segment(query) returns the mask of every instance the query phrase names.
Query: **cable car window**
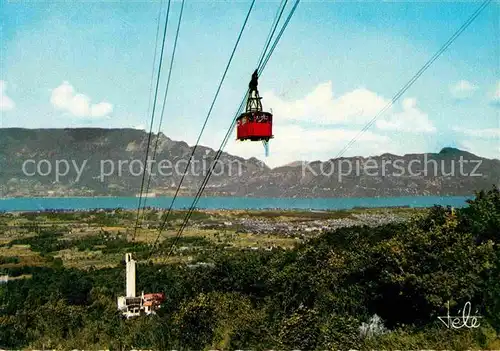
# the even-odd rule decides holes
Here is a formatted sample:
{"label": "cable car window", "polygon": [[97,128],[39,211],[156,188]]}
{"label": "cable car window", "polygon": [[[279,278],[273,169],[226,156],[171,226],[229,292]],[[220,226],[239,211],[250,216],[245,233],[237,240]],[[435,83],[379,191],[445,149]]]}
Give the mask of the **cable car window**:
{"label": "cable car window", "polygon": [[267,122],[267,116],[263,115],[257,115],[256,122],[259,123],[263,123]]}

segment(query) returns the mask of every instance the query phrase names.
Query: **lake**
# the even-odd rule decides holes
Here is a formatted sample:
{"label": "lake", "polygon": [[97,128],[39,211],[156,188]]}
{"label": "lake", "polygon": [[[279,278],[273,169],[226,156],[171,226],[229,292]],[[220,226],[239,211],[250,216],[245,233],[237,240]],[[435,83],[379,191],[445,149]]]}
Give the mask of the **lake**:
{"label": "lake", "polygon": [[[412,197],[363,198],[252,198],[230,197],[204,197],[200,198],[196,207],[206,209],[278,209],[289,210],[293,209],[322,210],[332,210],[351,209],[355,207],[365,207],[369,208],[384,207],[429,207],[436,205],[459,207],[467,206],[466,201],[474,196],[414,196]],[[88,197],[86,198],[14,198],[0,199],[0,211],[32,211],[55,210],[80,210],[121,208],[126,209],[137,209],[139,198],[131,197]],[[145,206],[167,209],[171,206],[172,197],[147,198]],[[190,208],[194,198],[190,197],[177,197],[173,207],[175,209]]]}

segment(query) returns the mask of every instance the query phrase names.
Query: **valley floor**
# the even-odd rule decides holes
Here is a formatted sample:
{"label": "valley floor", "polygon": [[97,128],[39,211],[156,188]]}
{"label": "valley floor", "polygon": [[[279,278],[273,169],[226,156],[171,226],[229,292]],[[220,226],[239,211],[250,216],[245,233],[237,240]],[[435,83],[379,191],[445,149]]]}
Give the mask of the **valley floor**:
{"label": "valley floor", "polygon": [[[125,252],[137,252],[139,261],[145,260],[146,252],[154,252],[150,259],[156,263],[196,261],[196,257],[201,254],[206,255],[216,247],[228,250],[272,250],[277,248],[290,249],[296,244],[317,236],[323,232],[340,228],[360,225],[375,226],[393,222],[403,221],[413,213],[426,211],[425,209],[390,208],[386,209],[361,209],[338,211],[280,211],[202,210],[193,212],[188,225],[173,248],[173,254],[166,258],[166,249],[170,249],[188,211],[172,211],[165,222],[165,211],[149,210],[142,213],[137,230],[135,230],[137,212],[124,210],[80,212],[20,212],[0,214],[0,268],[12,268],[25,266],[42,266],[53,263],[53,259],[60,259],[64,266],[84,269],[95,268],[115,267],[119,266]],[[158,230],[163,222],[167,223],[162,231]],[[152,249],[155,242],[159,244],[157,251]],[[45,238],[40,238],[39,232],[44,232]]]}

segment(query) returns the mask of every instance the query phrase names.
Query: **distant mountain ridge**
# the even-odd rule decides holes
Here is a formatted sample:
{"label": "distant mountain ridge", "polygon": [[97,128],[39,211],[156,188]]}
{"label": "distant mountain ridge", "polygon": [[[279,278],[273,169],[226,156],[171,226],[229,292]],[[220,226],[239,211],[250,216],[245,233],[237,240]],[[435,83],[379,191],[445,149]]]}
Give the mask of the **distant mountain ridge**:
{"label": "distant mountain ridge", "polygon": [[[397,155],[387,154],[371,157],[354,157],[312,162],[298,161],[272,169],[256,158],[246,159],[223,152],[220,161],[204,192],[204,196],[295,197],[368,197],[430,195],[471,195],[475,190],[488,188],[500,181],[500,160],[483,158],[458,149],[445,148],[438,153]],[[145,131],[133,129],[110,129],[92,128],[40,129],[0,128],[0,197],[63,196],[136,196],[141,188],[142,176],[140,167],[144,160],[148,137]],[[149,188],[150,196],[173,195],[179,183],[193,148],[183,141],[174,141],[161,133],[151,138],[150,157],[157,145],[156,162],[149,165],[153,174]],[[181,187],[180,196],[193,196],[197,191],[217,151],[199,145]]]}

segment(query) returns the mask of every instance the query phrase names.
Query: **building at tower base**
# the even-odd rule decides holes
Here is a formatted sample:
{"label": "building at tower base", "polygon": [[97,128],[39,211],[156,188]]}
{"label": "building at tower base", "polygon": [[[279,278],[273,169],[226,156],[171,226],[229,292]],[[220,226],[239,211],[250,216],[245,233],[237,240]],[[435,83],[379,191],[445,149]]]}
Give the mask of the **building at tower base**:
{"label": "building at tower base", "polygon": [[165,295],[162,293],[144,294],[143,291],[139,297],[136,296],[136,262],[132,257],[132,253],[127,253],[125,256],[126,270],[126,296],[118,296],[117,301],[118,309],[127,319],[143,315],[155,314],[155,311],[161,307],[161,303],[165,300]]}

